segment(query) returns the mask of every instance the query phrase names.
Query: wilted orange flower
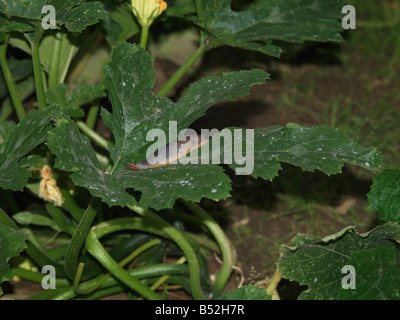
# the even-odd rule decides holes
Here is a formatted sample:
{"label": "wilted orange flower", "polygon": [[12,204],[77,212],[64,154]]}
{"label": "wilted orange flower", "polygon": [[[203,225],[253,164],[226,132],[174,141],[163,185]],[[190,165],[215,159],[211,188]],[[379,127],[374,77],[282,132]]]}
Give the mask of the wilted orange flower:
{"label": "wilted orange flower", "polygon": [[41,175],[42,179],[39,186],[39,197],[47,201],[53,202],[52,203],[56,206],[62,206],[64,202],[64,198],[61,193],[61,192],[57,186],[56,183],[55,179],[53,177],[51,169],[48,165],[45,165],[41,170]]}

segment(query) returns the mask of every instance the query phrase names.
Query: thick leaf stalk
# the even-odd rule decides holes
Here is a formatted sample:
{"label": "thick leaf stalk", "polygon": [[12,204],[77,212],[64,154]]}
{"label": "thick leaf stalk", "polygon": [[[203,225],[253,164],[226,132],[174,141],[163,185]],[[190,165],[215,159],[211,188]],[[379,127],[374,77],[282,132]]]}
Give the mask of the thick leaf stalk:
{"label": "thick leaf stalk", "polygon": [[94,219],[101,204],[101,201],[95,197],[92,201],[85,212],[72,238],[67,250],[65,258],[65,272],[70,279],[74,279],[78,268],[78,257],[87,235]]}
{"label": "thick leaf stalk", "polygon": [[39,52],[39,48],[40,36],[38,35],[37,34],[31,43],[32,58],[34,71],[35,84],[36,88],[36,92],[38,103],[40,109],[44,109],[46,106],[45,88],[43,80],[42,71]]}
{"label": "thick leaf stalk", "polygon": [[215,238],[221,250],[223,261],[222,267],[218,272],[215,283],[214,288],[214,296],[218,297],[224,292],[235,262],[235,256],[233,251],[231,247],[231,243],[221,228],[215,220],[200,206],[195,203],[187,201],[182,200],[182,203],[187,207],[201,220],[204,225],[208,228]]}
{"label": "thick leaf stalk", "polygon": [[191,291],[194,298],[200,300],[204,300],[205,298],[201,288],[200,279],[200,265],[198,259],[194,250],[187,238],[179,231],[162,218],[150,210],[145,210],[137,206],[132,206],[131,209],[140,214],[151,221],[154,226],[157,226],[163,230],[181,249],[185,255],[187,260],[189,264],[190,274]]}
{"label": "thick leaf stalk", "polygon": [[162,298],[160,296],[151,290],[145,285],[138,280],[137,278],[133,277],[116,262],[106,251],[98,240],[102,235],[96,233],[96,227],[94,227],[89,233],[87,237],[85,246],[89,253],[93,255],[107,270],[123,283],[127,286],[147,299],[154,300],[159,300]]}
{"label": "thick leaf stalk", "polygon": [[23,119],[25,115],[25,111],[22,104],[17,91],[16,86],[9,68],[8,63],[6,56],[7,42],[8,38],[7,36],[4,42],[4,43],[0,45],[0,62],[3,73],[9,92],[12,101],[19,120]]}

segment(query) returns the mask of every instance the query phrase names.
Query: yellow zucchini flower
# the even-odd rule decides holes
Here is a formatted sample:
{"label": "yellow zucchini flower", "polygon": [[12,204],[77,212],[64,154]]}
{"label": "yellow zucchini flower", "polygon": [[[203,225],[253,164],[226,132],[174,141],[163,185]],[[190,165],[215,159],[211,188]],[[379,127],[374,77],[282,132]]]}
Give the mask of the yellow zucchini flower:
{"label": "yellow zucchini flower", "polygon": [[167,3],[163,0],[131,0],[131,4],[134,15],[138,18],[139,21],[142,26],[150,26],[155,18],[161,14],[167,7]]}

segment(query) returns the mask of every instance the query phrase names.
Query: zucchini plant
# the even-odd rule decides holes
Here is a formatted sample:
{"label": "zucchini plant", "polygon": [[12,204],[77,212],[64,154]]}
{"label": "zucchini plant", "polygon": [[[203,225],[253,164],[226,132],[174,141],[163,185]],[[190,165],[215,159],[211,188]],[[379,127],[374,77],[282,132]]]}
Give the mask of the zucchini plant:
{"label": "zucchini plant", "polygon": [[[167,95],[206,52],[222,46],[254,51],[277,58],[281,55],[281,42],[300,43],[307,41],[341,41],[341,23],[343,2],[339,0],[261,0],[239,11],[231,9],[231,0],[120,1],[52,0],[0,0],[0,58],[2,70],[0,95],[3,99],[0,124],[0,281],[10,281],[15,276],[41,284],[48,289],[28,299],[95,299],[126,290],[133,299],[165,299],[171,285],[179,285],[195,299],[270,299],[278,283],[273,281],[266,291],[250,285],[227,294],[227,284],[237,260],[235,249],[221,227],[199,203],[204,198],[216,201],[230,197],[231,183],[228,171],[268,180],[277,176],[282,163],[288,163],[309,171],[320,170],[329,175],[341,172],[345,162],[373,171],[380,171],[381,155],[375,148],[358,146],[344,131],[327,126],[306,127],[292,123],[257,129],[227,128],[188,148],[187,141],[178,145],[182,154],[174,158],[169,155],[174,144],[190,126],[215,104],[247,95],[253,86],[265,84],[271,75],[260,69],[233,71],[206,77],[192,83],[179,99],[173,100]],[[396,296],[397,267],[398,212],[398,185],[393,186],[393,173],[384,170],[377,178],[370,194],[371,207],[381,210],[387,223],[362,236],[349,227],[328,238],[298,235],[289,246],[283,247],[277,274],[310,286],[303,298],[391,298]],[[158,92],[154,92],[156,75],[147,45],[153,24],[167,24],[172,20],[197,28],[200,38],[197,49],[165,83]],[[73,81],[81,65],[103,37],[113,51],[105,65],[100,83],[77,86]],[[365,283],[360,284],[360,291],[345,291],[340,285],[340,268],[347,264],[355,266]],[[137,169],[137,164],[149,159],[149,150],[158,151],[160,165]],[[222,263],[218,271],[210,275],[207,258],[212,252],[220,255]],[[101,118],[112,134],[108,140],[95,131],[95,123]],[[166,139],[149,139],[149,132],[154,129],[168,133]],[[19,255],[24,256],[32,268],[8,261]],[[37,98],[30,112],[24,103],[32,94]],[[377,282],[373,292],[368,287],[369,278]],[[245,161],[251,162],[250,170],[241,170]],[[370,269],[363,267],[370,259],[375,259]],[[165,262],[167,257],[175,257],[174,262]],[[380,290],[390,281],[387,291]],[[47,276],[42,270],[52,270]]]}

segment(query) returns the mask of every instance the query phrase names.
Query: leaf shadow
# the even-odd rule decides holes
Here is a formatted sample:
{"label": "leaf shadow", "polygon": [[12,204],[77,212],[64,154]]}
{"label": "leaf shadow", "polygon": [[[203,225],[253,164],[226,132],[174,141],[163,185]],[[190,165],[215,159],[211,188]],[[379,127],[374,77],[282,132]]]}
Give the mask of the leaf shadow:
{"label": "leaf shadow", "polygon": [[194,122],[190,127],[199,132],[202,129],[216,129],[221,130],[228,127],[232,127],[248,128],[249,123],[251,123],[250,119],[263,116],[272,108],[272,105],[266,103],[260,100],[245,100],[247,101],[225,102],[221,103],[207,110],[205,115]]}

